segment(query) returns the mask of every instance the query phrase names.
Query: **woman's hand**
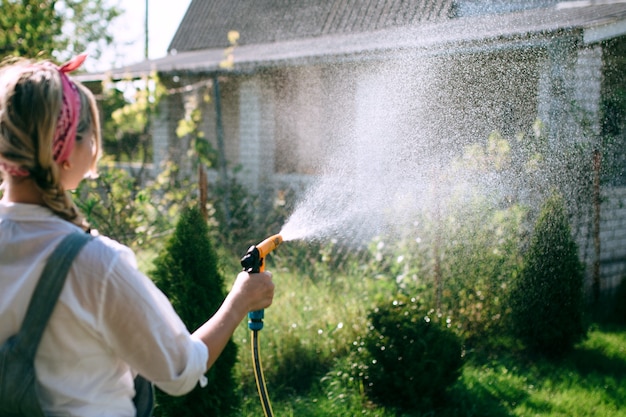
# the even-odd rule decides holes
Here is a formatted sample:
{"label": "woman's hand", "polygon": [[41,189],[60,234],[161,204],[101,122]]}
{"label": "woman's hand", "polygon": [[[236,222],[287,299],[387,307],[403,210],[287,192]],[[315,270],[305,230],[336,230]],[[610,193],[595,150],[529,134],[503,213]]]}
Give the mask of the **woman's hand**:
{"label": "woman's hand", "polygon": [[274,284],[272,280],[272,273],[267,272],[256,273],[240,272],[237,277],[233,286],[227,298],[230,298],[234,306],[244,308],[246,312],[260,310],[268,307],[272,304],[274,293]]}

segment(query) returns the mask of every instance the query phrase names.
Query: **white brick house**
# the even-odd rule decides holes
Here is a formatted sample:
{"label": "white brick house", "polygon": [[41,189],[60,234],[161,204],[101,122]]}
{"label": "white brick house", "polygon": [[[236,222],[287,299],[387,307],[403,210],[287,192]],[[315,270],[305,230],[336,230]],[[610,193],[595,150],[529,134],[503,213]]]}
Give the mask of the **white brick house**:
{"label": "white brick house", "polygon": [[[626,42],[626,1],[501,1],[429,0],[415,1],[385,0],[274,1],[248,0],[223,1],[193,0],[170,46],[168,57],[140,63],[114,71],[114,76],[141,75],[155,69],[171,88],[203,84],[211,94],[219,87],[219,98],[203,105],[203,129],[222,152],[229,167],[241,165],[240,179],[252,190],[260,191],[288,185],[299,187],[317,173],[319,165],[336,142],[352,133],[354,117],[362,111],[362,98],[372,101],[371,85],[380,85],[400,95],[411,92],[411,111],[420,113],[419,135],[431,140],[414,145],[427,156],[439,149],[486,138],[492,130],[528,130],[537,117],[550,127],[549,140],[553,147],[567,141],[595,142],[605,135],[606,91],[626,88],[619,74],[626,70],[623,56]],[[600,247],[592,241],[593,230],[580,233],[582,257],[590,264],[599,261],[602,291],[614,288],[626,275],[626,131],[624,107],[612,108],[614,119],[622,122],[611,131],[617,142],[610,159],[622,165],[602,189],[600,215]],[[166,99],[153,131],[155,166],[167,159],[181,160],[181,142],[175,135],[176,123],[182,116],[184,93]],[[242,35],[234,52],[234,68],[228,71],[221,68],[229,30],[236,30]],[[409,137],[416,132],[409,115],[396,128]],[[96,74],[83,76],[85,81],[99,78]]]}

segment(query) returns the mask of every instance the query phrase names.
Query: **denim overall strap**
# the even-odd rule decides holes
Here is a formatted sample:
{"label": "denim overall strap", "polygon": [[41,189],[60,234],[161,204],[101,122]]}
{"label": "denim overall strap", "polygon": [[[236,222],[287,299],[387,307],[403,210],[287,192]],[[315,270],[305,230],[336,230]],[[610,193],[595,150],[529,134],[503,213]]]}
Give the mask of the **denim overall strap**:
{"label": "denim overall strap", "polygon": [[48,259],[29,304],[27,312],[18,335],[18,346],[29,358],[34,359],[41,337],[59,297],[67,275],[74,259],[85,244],[94,237],[85,233],[71,233],[64,238],[55,249]]}
{"label": "denim overall strap", "polygon": [[36,377],[34,367],[34,358],[44,330],[64,285],[67,274],[74,258],[85,244],[93,238],[90,234],[72,233],[64,238],[49,257],[29,303],[27,312],[19,333],[9,338],[5,343],[0,346],[0,416],[5,417],[19,416],[38,417],[44,416],[38,401],[35,387],[36,383]]}

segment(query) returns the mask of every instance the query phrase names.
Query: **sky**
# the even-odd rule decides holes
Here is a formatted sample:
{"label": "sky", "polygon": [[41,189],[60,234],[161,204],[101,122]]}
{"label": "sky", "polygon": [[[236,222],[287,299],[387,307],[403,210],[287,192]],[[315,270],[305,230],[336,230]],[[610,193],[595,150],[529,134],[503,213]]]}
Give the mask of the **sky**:
{"label": "sky", "polygon": [[[99,60],[89,65],[88,71],[103,71],[114,67],[118,67],[142,61],[144,57],[145,39],[145,10],[146,0],[110,0],[110,4],[117,5],[124,13],[113,22],[111,31],[114,35],[114,44],[106,49]],[[177,29],[188,7],[191,0],[148,0],[149,34],[149,59],[161,58],[167,54],[167,48]]]}

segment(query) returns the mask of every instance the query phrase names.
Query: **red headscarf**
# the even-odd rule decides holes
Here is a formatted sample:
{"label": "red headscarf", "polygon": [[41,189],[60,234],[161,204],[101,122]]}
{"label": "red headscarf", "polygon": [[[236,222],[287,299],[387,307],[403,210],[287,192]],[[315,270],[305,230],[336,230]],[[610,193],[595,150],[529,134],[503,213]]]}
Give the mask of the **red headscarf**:
{"label": "red headscarf", "polygon": [[62,83],[63,96],[61,111],[58,118],[53,143],[53,157],[55,162],[61,163],[67,160],[75,144],[78,124],[81,106],[81,101],[78,87],[69,78],[66,74],[75,70],[80,67],[86,58],[86,54],[81,54],[71,60],[58,68]]}

